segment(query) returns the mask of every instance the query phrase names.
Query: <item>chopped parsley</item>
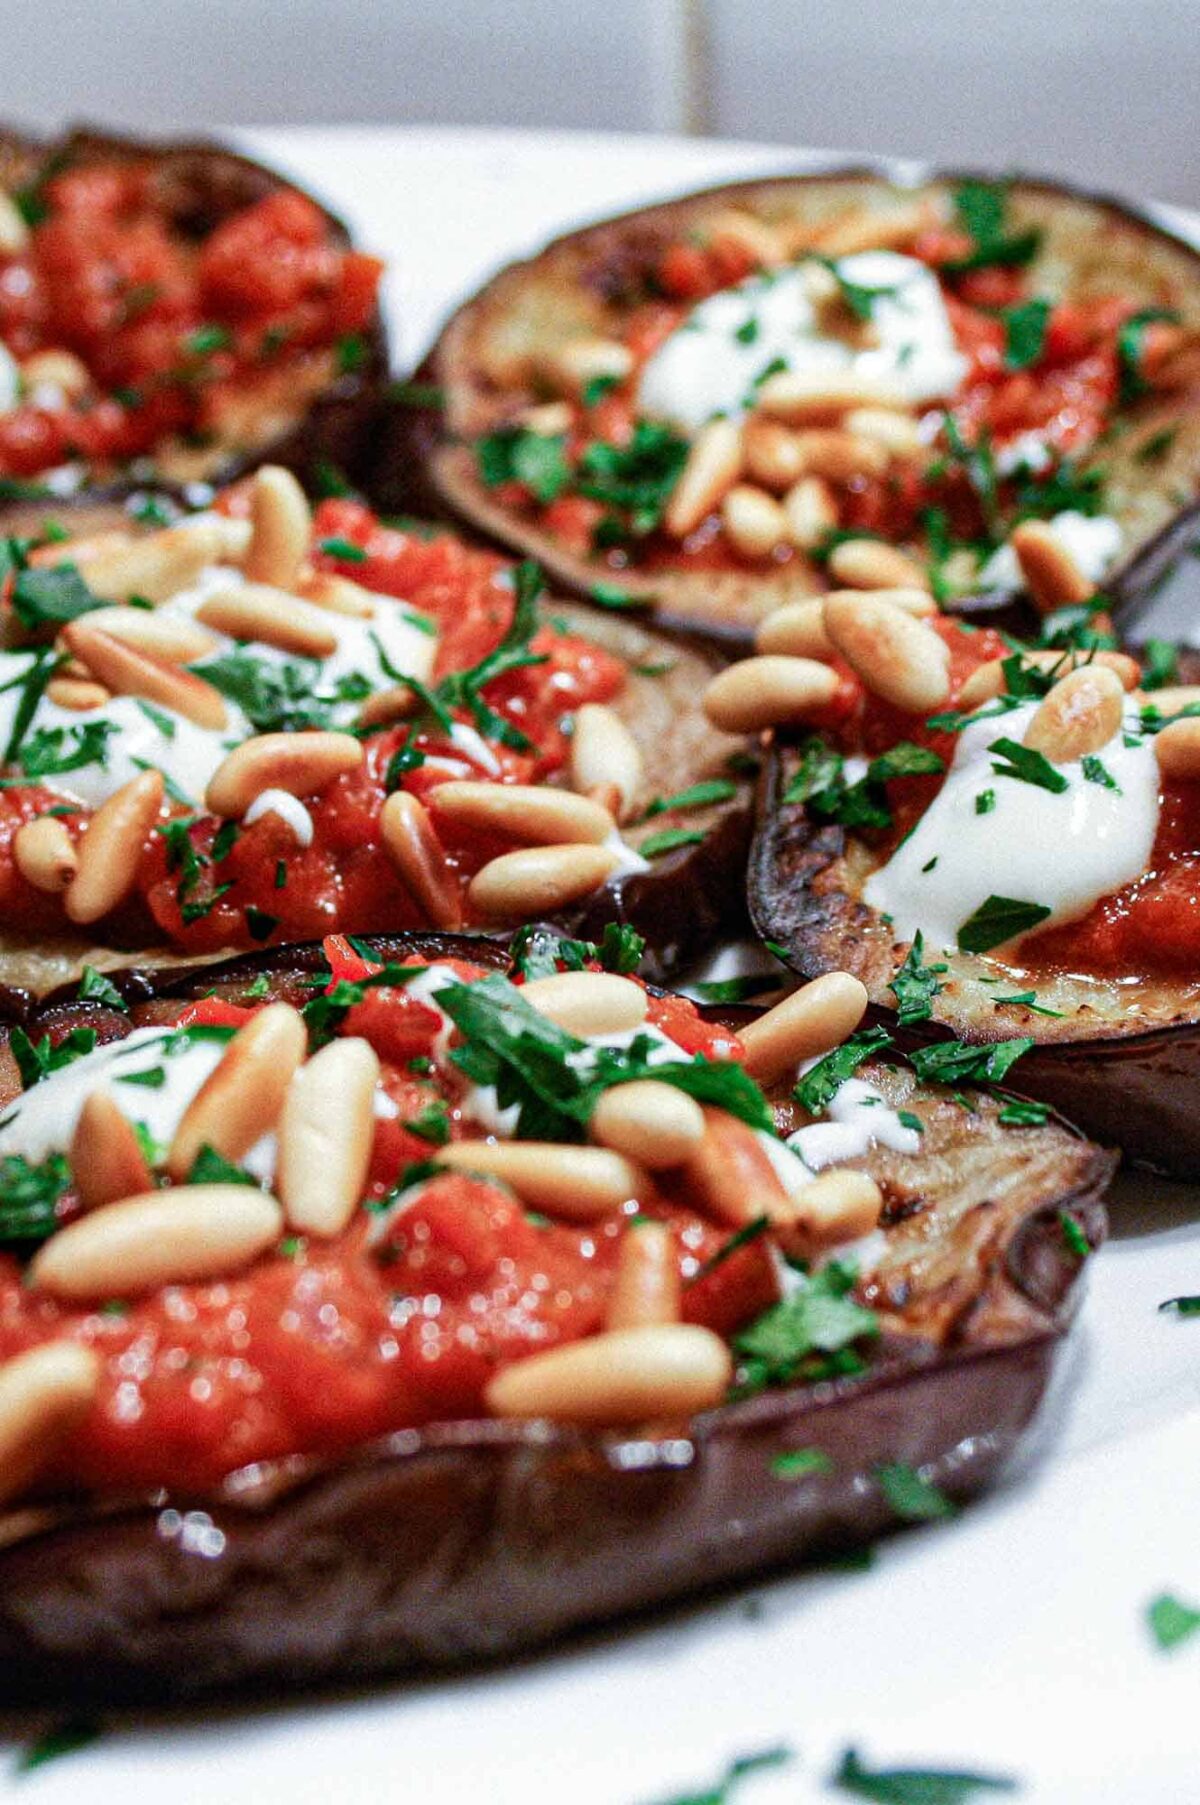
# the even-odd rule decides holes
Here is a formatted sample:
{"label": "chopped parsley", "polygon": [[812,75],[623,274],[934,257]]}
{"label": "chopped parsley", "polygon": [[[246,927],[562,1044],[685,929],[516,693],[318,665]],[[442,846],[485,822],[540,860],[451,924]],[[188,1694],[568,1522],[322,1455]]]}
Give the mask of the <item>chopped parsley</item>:
{"label": "chopped parsley", "polygon": [[31,1163],[20,1155],[9,1155],[0,1160],[0,1244],[29,1247],[47,1239],[59,1226],[59,1204],[72,1182],[67,1159],[60,1153],[51,1153],[39,1163]]}
{"label": "chopped parsley", "polygon": [[903,963],[889,986],[897,1000],[899,1024],[906,1027],[931,1017],[933,1000],[944,988],[937,980],[949,969],[944,962],[928,966],[923,965],[924,949],[923,935],[919,930]]}
{"label": "chopped parsley", "polygon": [[998,756],[992,760],[992,770],[996,775],[1025,782],[1053,793],[1064,793],[1069,787],[1068,778],[1041,753],[1010,738],[1002,737],[989,744],[988,751]]}
{"label": "chopped parsley", "polygon": [[1200,1631],[1200,1610],[1186,1604],[1172,1594],[1164,1593],[1156,1597],[1147,1608],[1147,1622],[1154,1640],[1161,1651],[1170,1651]]}
{"label": "chopped parsley", "polygon": [[957,947],[963,952],[984,953],[1026,933],[1047,919],[1052,911],[1048,905],[991,894],[957,930]]}
{"label": "chopped parsley", "polygon": [[571,472],[565,450],[565,435],[547,436],[520,426],[502,427],[478,441],[475,450],[480,478],[486,487],[493,488],[509,482],[521,483],[543,506],[556,500],[570,484]]}
{"label": "chopped parsley", "polygon": [[860,1373],[865,1365],[856,1347],[878,1336],[880,1323],[874,1312],[858,1304],[850,1294],[857,1275],[852,1268],[833,1260],[802,1282],[787,1299],[774,1305],[732,1338],[739,1360],[734,1395],[748,1396],[767,1387]]}
{"label": "chopped parsley", "polygon": [[1174,310],[1157,307],[1150,307],[1138,311],[1125,321],[1118,330],[1116,344],[1119,375],[1119,404],[1125,407],[1147,393],[1148,387],[1143,371],[1143,362],[1146,328],[1155,322],[1178,323],[1179,315]]}
{"label": "chopped parsley", "polygon": [[1025,369],[1038,362],[1043,353],[1047,328],[1052,304],[1043,298],[1036,298],[1000,311],[1005,330],[1005,367],[1013,371]]}
{"label": "chopped parsley", "polygon": [[695,831],[680,828],[666,830],[648,837],[637,848],[642,857],[652,860],[690,845],[702,844],[707,835],[702,831]]}
{"label": "chopped parsley", "polygon": [[129,1006],[116,986],[93,966],[85,963],[76,992],[78,1001],[93,1001],[128,1014]]}
{"label": "chopped parsley", "polygon": [[1120,787],[1101,759],[1094,755],[1085,755],[1082,760],[1082,769],[1085,780],[1118,794],[1122,793]]}
{"label": "chopped parsley", "polygon": [[14,1764],[14,1772],[19,1776],[25,1775],[54,1761],[73,1754],[94,1743],[104,1732],[95,1722],[82,1718],[65,1718],[52,1724],[21,1750]]}
{"label": "chopped parsley", "polygon": [[93,720],[69,727],[41,728],[30,734],[21,746],[17,760],[26,776],[33,781],[66,773],[95,764],[106,768],[109,742],[116,729],[114,723],[103,720]]}
{"label": "chopped parsley", "polygon": [[833,1464],[828,1455],[814,1446],[782,1453],[773,1458],[769,1469],[774,1477],[790,1481],[828,1473],[833,1470]]}
{"label": "chopped parsley", "polygon": [[1192,1294],[1184,1294],[1167,1299],[1158,1305],[1159,1312],[1171,1312],[1182,1318],[1200,1317],[1200,1295]]}
{"label": "chopped parsley", "polygon": [[420,1139],[437,1146],[444,1146],[450,1139],[450,1121],[446,1103],[439,1099],[428,1104],[417,1117],[406,1121],[403,1125],[406,1131]]}
{"label": "chopped parsley", "polygon": [[74,565],[63,564],[41,568],[19,568],[15,577],[11,593],[11,602],[15,615],[26,628],[33,630],[52,625],[59,627],[107,604],[91,591]]}
{"label": "chopped parsley", "polygon": [[887,1501],[898,1517],[911,1522],[943,1519],[956,1515],[956,1507],[937,1487],[925,1479],[912,1467],[902,1462],[877,1464],[873,1469],[876,1480]]}
{"label": "chopped parsley", "polygon": [[842,1084],[852,1077],[859,1067],[891,1044],[891,1036],[884,1028],[876,1027],[859,1030],[819,1060],[796,1085],[793,1092],[794,1097],[810,1115],[817,1117],[822,1114]]}
{"label": "chopped parsley", "polygon": [[639,420],[627,445],[619,447],[597,440],[583,448],[574,485],[578,493],[603,504],[608,511],[598,530],[600,544],[617,544],[629,537],[642,538],[657,528],[689,453],[688,441],[661,423]]}
{"label": "chopped parsley", "polygon": [[1007,217],[1008,195],[1006,186],[970,180],[959,185],[954,195],[956,221],[972,240],[972,248],[966,255],[943,264],[941,269],[952,275],[992,266],[1019,267],[1028,264],[1036,255],[1041,242],[1041,233],[1034,229],[1015,233],[1010,230]]}
{"label": "chopped parsley", "polygon": [[794,1759],[792,1749],[782,1746],[745,1756],[736,1757],[729,1762],[722,1774],[712,1785],[657,1801],[654,1805],[733,1805],[735,1789],[740,1789],[740,1782],[748,1776],[768,1769],[786,1766]]}
{"label": "chopped parsley", "polygon": [[1086,1234],[1076,1218],[1065,1209],[1059,1209],[1058,1218],[1064,1243],[1070,1253],[1081,1259],[1085,1259],[1091,1251],[1090,1243]]}
{"label": "chopped parsley", "polygon": [[853,828],[887,828],[893,820],[884,785],[898,778],[941,773],[945,767],[942,758],[932,750],[904,740],[869,762],[864,777],[847,784],[842,756],[817,737],[804,740],[799,749],[799,763],[783,794],[784,803],[805,803],[816,816]]}
{"label": "chopped parsley", "polygon": [[647,806],[643,819],[648,819],[665,812],[676,810],[687,810],[708,807],[731,799],[737,795],[737,785],[729,779],[712,779],[694,784],[683,790],[665,797],[657,797]]}
{"label": "chopped parsley", "polygon": [[721,980],[711,980],[694,983],[689,986],[689,993],[702,1003],[709,1005],[736,1005],[751,999],[760,994],[777,988],[779,984],[778,976],[774,974],[747,975]]}
{"label": "chopped parsley", "polygon": [[970,1771],[912,1768],[871,1769],[861,1761],[856,1750],[851,1748],[844,1752],[839,1766],[831,1777],[832,1783],[844,1791],[883,1805],[969,1805],[979,1792],[1015,1792],[1018,1783],[1011,1777]]}
{"label": "chopped parsley", "polygon": [[987,1045],[971,1045],[958,1040],[940,1041],[926,1047],[914,1049],[907,1057],[921,1082],[954,1085],[969,1083],[992,1085],[1002,1083],[1014,1063],[1035,1044],[1032,1038],[1015,1037]]}
{"label": "chopped parsley", "polygon": [[188,1174],[188,1184],[231,1184],[253,1187],[257,1181],[240,1166],[226,1159],[206,1142],[196,1155]]}
{"label": "chopped parsley", "polygon": [[89,1028],[74,1028],[55,1044],[47,1033],[37,1043],[32,1042],[24,1029],[18,1026],[12,1029],[8,1044],[19,1070],[23,1087],[27,1090],[55,1072],[69,1066],[94,1050],[97,1044],[97,1032]]}
{"label": "chopped parsley", "polygon": [[1158,638],[1150,638],[1138,650],[1143,669],[1140,687],[1144,690],[1155,690],[1174,683],[1178,680],[1178,656],[1176,648],[1171,642]]}

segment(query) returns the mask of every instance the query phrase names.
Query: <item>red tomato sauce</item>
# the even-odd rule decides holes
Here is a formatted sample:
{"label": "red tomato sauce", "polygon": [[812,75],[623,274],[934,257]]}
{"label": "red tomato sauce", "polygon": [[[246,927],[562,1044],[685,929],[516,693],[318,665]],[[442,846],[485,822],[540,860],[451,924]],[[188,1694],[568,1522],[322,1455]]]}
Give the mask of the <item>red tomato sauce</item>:
{"label": "red tomato sauce", "polygon": [[0,340],[19,362],[42,351],[68,351],[84,363],[93,385],[82,397],[44,406],[36,397],[0,415],[0,475],[24,479],[72,457],[115,463],[148,453],[168,436],[217,432],[226,398],[363,332],[375,314],[380,261],[338,244],[317,205],[293,190],[280,189],[232,214],[197,243],[172,222],[158,196],[154,169],[133,164],[95,163],[57,175],[38,195],[46,215],[32,228],[26,249],[0,259]]}
{"label": "red tomato sauce", "polygon": [[[411,1206],[385,1220],[360,1209],[347,1232],[329,1241],[289,1239],[245,1274],[220,1283],[176,1286],[144,1298],[84,1309],[59,1305],[26,1288],[15,1260],[0,1256],[0,1361],[47,1339],[69,1336],[95,1348],[104,1359],[99,1399],[54,1469],[53,1479],[107,1489],[167,1485],[180,1490],[208,1488],[241,1464],[297,1453],[333,1454],[397,1428],[482,1413],[482,1389],[500,1364],[601,1329],[624,1218],[618,1215],[581,1228],[531,1219],[506,1190],[450,1172],[427,1183]],[[378,1124],[367,1198],[385,1197],[409,1162],[427,1159],[431,1146],[400,1126],[445,1091],[407,1069],[407,1059],[429,1052],[440,1025],[437,1014],[402,990],[380,988],[347,1016],[343,1031],[369,1037],[382,1057],[385,1087],[400,1107],[400,1118]],[[773,1302],[778,1290],[769,1256],[758,1241],[737,1249],[697,1283],[687,1283],[730,1238],[665,1191],[640,1207],[674,1226],[685,1287],[685,1319],[728,1333]],[[652,1004],[651,1017],[689,1048],[720,1059],[741,1055],[735,1036],[704,1022],[689,1003],[672,998]],[[451,1136],[464,1139],[475,1131],[450,1097]],[[360,976],[369,968],[352,954],[335,962],[335,976]],[[206,1008],[228,1009],[217,1000],[185,1009],[187,1019]],[[452,962],[465,978],[479,970]]]}

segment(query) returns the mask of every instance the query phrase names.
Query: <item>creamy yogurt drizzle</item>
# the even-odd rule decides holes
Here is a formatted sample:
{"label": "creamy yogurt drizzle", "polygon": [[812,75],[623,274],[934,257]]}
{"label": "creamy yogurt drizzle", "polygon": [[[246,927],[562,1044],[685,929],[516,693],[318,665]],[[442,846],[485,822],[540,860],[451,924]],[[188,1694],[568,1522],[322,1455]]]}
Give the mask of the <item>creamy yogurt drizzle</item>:
{"label": "creamy yogurt drizzle", "polygon": [[[960,928],[992,894],[1049,907],[1045,927],[1080,919],[1101,899],[1140,877],[1150,859],[1159,817],[1159,774],[1151,740],[1141,737],[1138,707],[1127,704],[1124,728],[1096,755],[1118,789],[1087,779],[1080,760],[1057,766],[1068,786],[1058,794],[1031,783],[995,774],[989,744],[1002,737],[1021,742],[1039,704],[1031,701],[1008,712],[973,721],[960,734],[953,763],[936,798],[887,863],[869,876],[862,895],[869,906],[890,917],[898,940],[912,940],[919,930],[930,949],[954,948]],[[985,813],[978,812],[977,797],[990,790],[995,804]]]}
{"label": "creamy yogurt drizzle", "polygon": [[822,332],[809,290],[810,265],[802,263],[744,281],[701,302],[649,358],[641,374],[637,398],[640,411],[692,433],[717,413],[740,415],[753,403],[754,388],[768,365],[804,373],[852,374],[889,383],[916,404],[952,395],[967,375],[968,361],[958,349],[939,285],[933,272],[917,260],[888,251],[870,251],[839,259],[835,270],[846,281],[875,292],[870,319],[880,342],[863,350]]}

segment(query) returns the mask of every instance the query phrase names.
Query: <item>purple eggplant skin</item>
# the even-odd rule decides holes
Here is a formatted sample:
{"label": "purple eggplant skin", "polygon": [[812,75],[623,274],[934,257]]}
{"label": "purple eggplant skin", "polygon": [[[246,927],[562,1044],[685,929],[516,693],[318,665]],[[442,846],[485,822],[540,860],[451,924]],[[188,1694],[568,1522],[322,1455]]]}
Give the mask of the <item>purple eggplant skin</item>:
{"label": "purple eggplant skin", "polygon": [[[571,1633],[861,1546],[898,1525],[875,1469],[901,1461],[962,1504],[993,1481],[1032,1418],[1077,1305],[1085,1264],[1063,1228],[1068,1219],[1095,1249],[1106,1231],[1102,1200],[1115,1161],[1060,1122],[1033,1129],[1000,1129],[989,1102],[974,1117],[931,1090],[920,1091],[930,1136],[952,1135],[961,1152],[949,1190],[971,1192],[933,1256],[936,1275],[910,1284],[907,1266],[870,1279],[885,1325],[865,1375],[765,1392],[647,1436],[491,1421],[455,1422],[402,1431],[330,1465],[298,1460],[232,1477],[217,1495],[54,1499],[0,1517],[0,1667],[9,1704],[155,1703],[459,1668],[538,1649]],[[273,995],[302,999],[323,957],[317,946],[285,949],[159,976],[134,970],[115,979],[138,1021],[168,1017],[171,1005],[213,989],[236,1000],[263,970],[274,975]],[[62,993],[38,1003],[10,997],[8,1014],[34,1032],[89,1023],[126,1032],[130,1019]],[[462,957],[504,968],[504,951],[460,936],[375,937],[376,956]],[[779,1455],[816,1446],[830,1466],[790,1481],[772,1469]],[[890,1199],[900,1219],[924,1207],[911,1183]]]}
{"label": "purple eggplant skin", "polygon": [[[497,504],[479,481],[465,443],[496,422],[496,391],[474,365],[472,336],[480,321],[502,311],[524,284],[546,278],[612,300],[650,253],[686,232],[699,216],[723,206],[769,206],[790,190],[808,191],[825,215],[843,192],[852,199],[867,189],[953,188],[964,182],[1005,182],[1017,208],[1029,208],[1038,223],[1061,221],[1066,255],[1075,277],[1093,292],[1124,282],[1140,307],[1183,304],[1188,315],[1200,313],[1200,251],[1130,202],[1030,175],[932,170],[915,179],[910,169],[882,162],[746,181],[686,195],[578,228],[554,240],[535,256],[498,272],[451,317],[410,383],[395,386],[369,490],[384,510],[451,511],[490,538],[540,559],[558,582],[586,597],[597,582],[614,582],[652,606],[660,625],[688,625],[724,642],[747,643],[762,612],[819,586],[800,571],[712,573],[612,572],[600,563],[565,552],[536,527]],[[1130,551],[1104,582],[1115,616],[1132,621],[1150,600],[1156,584],[1194,539],[1200,516],[1200,414],[1187,395],[1178,401],[1142,401],[1131,415],[1137,430],[1102,446],[1096,458],[1116,478],[1121,513],[1129,518]],[[997,589],[965,600],[963,612],[1009,629],[1028,628],[1034,617],[1025,594]],[[1170,431],[1175,441],[1161,458],[1143,459],[1141,446]]]}
{"label": "purple eggplant skin", "polygon": [[[41,174],[90,161],[147,161],[156,165],[172,216],[187,235],[202,238],[232,213],[285,186],[303,192],[291,179],[212,140],[157,140],[113,134],[105,129],[81,124],[56,138],[37,139],[10,128],[0,130],[0,190],[15,192],[36,182]],[[285,465],[308,486],[321,483],[330,469],[352,482],[360,480],[375,458],[390,360],[383,315],[378,311],[362,337],[363,353],[354,370],[341,373],[311,401],[295,424],[252,449],[231,449],[204,470],[203,481],[217,488],[266,463]],[[137,477],[106,469],[85,485],[83,493],[98,501],[159,488],[179,499],[190,485],[165,475],[154,476],[140,459]],[[311,195],[321,208],[337,244],[351,244],[346,224]],[[17,486],[18,492],[37,491],[37,480]],[[43,499],[58,503],[48,490]]]}

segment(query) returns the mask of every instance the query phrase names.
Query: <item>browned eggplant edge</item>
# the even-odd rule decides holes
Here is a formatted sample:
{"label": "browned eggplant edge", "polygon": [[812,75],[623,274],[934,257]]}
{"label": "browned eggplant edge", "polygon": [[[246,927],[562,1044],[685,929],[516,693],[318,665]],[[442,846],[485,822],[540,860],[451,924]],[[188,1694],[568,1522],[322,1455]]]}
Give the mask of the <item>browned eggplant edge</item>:
{"label": "browned eggplant edge", "polygon": [[[962,1503],[995,1478],[1037,1408],[1058,1347],[1078,1304],[1082,1263],[1063,1237],[1065,1212],[1095,1249],[1105,1234],[1104,1194],[1113,1162],[1097,1148],[1071,1188],[1028,1209],[977,1284],[1013,1301],[1028,1326],[1018,1341],[988,1346],[986,1309],[976,1342],[948,1349],[888,1334],[866,1376],[795,1387],[727,1405],[653,1439],[493,1421],[450,1423],[397,1433],[331,1466],[299,1461],[233,1475],[220,1496],[82,1501],[0,1517],[0,1663],[10,1704],[154,1703],[476,1665],[532,1650],[579,1630],[863,1545],[901,1522],[877,1479],[879,1463],[901,1462]],[[322,965],[321,949],[310,945],[170,974],[165,983],[135,970],[115,980],[131,1002],[196,996],[218,982],[233,987],[266,970],[297,980]],[[373,937],[378,955],[457,956],[502,966],[505,953],[461,936]],[[90,1020],[103,1029],[104,1008],[58,995],[37,1006],[9,997],[7,1010],[30,1026]],[[830,1468],[790,1482],[771,1471],[778,1456],[816,1445]]]}
{"label": "browned eggplant edge", "polygon": [[[194,185],[197,200],[191,229],[211,230],[226,214],[281,188],[295,189],[317,204],[341,246],[353,242],[347,224],[295,180],[214,140],[185,138],[161,140],[119,134],[85,124],[69,128],[60,137],[42,138],[0,128],[0,186],[27,184],[49,165],[57,171],[75,162],[111,157],[154,161],[175,172],[183,189]],[[327,467],[359,482],[371,462],[382,423],[382,400],[389,377],[390,356],[383,314],[379,309],[363,336],[365,352],[358,369],[341,374],[317,397],[294,427],[256,451],[231,455],[204,480],[212,488],[224,486],[264,463],[284,464],[309,484],[317,482]],[[83,499],[119,501],[129,495],[157,489],[181,502],[190,485],[128,477],[83,486]],[[41,498],[57,507],[61,499],[48,492]],[[41,486],[35,481],[20,488],[37,491]]]}
{"label": "browned eggplant edge", "polygon": [[[448,514],[466,520],[481,536],[538,558],[560,583],[587,599],[598,582],[613,580],[643,602],[657,626],[696,633],[731,648],[752,643],[752,628],[672,613],[670,603],[656,603],[654,578],[635,575],[610,579],[587,560],[553,550],[543,533],[514,520],[502,509],[477,496],[464,499],[460,482],[439,472],[438,457],[447,447],[442,407],[419,394],[407,400],[406,389],[437,391],[445,381],[445,343],[458,321],[481,302],[499,279],[556,253],[581,236],[637,225],[719,197],[735,203],[774,183],[878,180],[899,188],[917,188],[925,184],[1012,181],[1042,193],[1094,205],[1194,261],[1200,282],[1200,248],[1142,207],[1117,196],[1015,170],[1003,173],[934,168],[879,160],[805,171],[783,170],[673,196],[616,215],[590,220],[548,241],[537,252],[497,269],[448,319],[408,381],[394,384],[386,402],[377,461],[368,478],[368,492],[383,509]],[[1107,576],[1103,589],[1114,615],[1128,625],[1151,603],[1159,585],[1200,534],[1200,493],[1179,508],[1168,523]],[[962,599],[957,608],[964,616],[1014,632],[1028,631],[1037,619],[1025,591],[993,588]]]}
{"label": "browned eggplant edge", "polygon": [[[1035,1046],[1022,1056],[1013,1076],[1022,1091],[1051,1105],[1088,1136],[1108,1145],[1118,1141],[1127,1161],[1177,1178],[1200,1179],[1200,1020],[1090,1040]],[[813,821],[802,805],[781,803],[786,740],[768,753],[760,779],[757,828],[748,869],[748,904],[755,931],[781,949],[789,967],[805,980],[830,967],[815,951],[824,899],[814,898],[807,881],[843,855],[846,829]],[[869,1018],[888,1029],[902,1050],[955,1039],[954,1030],[937,1022],[901,1027],[894,1010],[872,1004]],[[782,865],[795,859],[803,864],[806,880],[788,887],[779,880]],[[978,1035],[980,1042],[1001,1037]]]}

